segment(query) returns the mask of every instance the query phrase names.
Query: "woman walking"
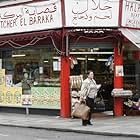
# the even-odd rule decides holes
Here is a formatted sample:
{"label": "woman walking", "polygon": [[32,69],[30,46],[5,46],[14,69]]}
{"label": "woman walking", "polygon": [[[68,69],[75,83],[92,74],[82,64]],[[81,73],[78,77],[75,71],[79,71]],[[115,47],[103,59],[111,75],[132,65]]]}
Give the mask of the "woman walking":
{"label": "woman walking", "polygon": [[94,79],[94,75],[93,71],[89,70],[91,71],[88,71],[87,76],[87,78],[82,82],[81,91],[80,101],[83,102],[84,100],[86,104],[90,109],[90,110],[87,120],[83,120],[82,118],[82,125],[84,126],[88,125],[92,125],[91,120],[91,116],[93,111],[94,103],[94,99],[96,98],[98,89],[97,90],[97,85],[95,80]]}

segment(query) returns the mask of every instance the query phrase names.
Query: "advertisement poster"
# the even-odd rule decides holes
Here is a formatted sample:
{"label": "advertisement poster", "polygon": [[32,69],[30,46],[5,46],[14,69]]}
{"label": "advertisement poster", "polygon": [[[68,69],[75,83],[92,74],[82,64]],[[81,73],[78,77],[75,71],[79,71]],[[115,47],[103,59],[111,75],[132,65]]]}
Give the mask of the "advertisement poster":
{"label": "advertisement poster", "polygon": [[2,59],[0,59],[0,69],[2,69]]}
{"label": "advertisement poster", "polygon": [[21,101],[22,93],[22,88],[20,87],[15,88],[14,86],[13,90],[14,88],[13,93],[14,98],[13,103],[15,105],[22,105],[22,99]]}
{"label": "advertisement poster", "polygon": [[0,91],[0,105],[3,105],[4,103],[5,96],[4,91],[4,90],[1,86]]}
{"label": "advertisement poster", "polygon": [[5,87],[5,69],[0,69],[0,87]]}
{"label": "advertisement poster", "polygon": [[11,87],[13,84],[13,79],[12,81],[13,77],[12,75],[6,75],[6,87]]}
{"label": "advertisement poster", "polygon": [[8,87],[10,88],[6,87],[2,89],[0,95],[1,95],[0,100],[1,98],[1,104],[3,105],[7,105],[5,106],[9,105],[10,107],[10,105],[17,106],[21,106],[22,105],[21,102],[22,88]]}
{"label": "advertisement poster", "polygon": [[123,67],[124,66],[115,66],[116,70],[116,76],[124,76]]}
{"label": "advertisement poster", "polygon": [[60,87],[33,87],[31,88],[32,98],[32,107],[44,108],[53,109],[60,109]]}
{"label": "advertisement poster", "polygon": [[22,105],[32,105],[32,95],[22,95]]}
{"label": "advertisement poster", "polygon": [[53,61],[53,70],[56,71],[60,71],[61,69],[61,62],[59,61]]}

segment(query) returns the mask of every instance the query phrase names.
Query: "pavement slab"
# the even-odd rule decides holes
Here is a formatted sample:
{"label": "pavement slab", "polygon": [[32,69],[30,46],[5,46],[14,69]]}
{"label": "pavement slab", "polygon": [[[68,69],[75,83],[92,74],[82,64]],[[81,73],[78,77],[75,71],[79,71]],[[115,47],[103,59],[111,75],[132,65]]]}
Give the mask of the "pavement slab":
{"label": "pavement slab", "polygon": [[119,136],[140,137],[140,117],[138,116],[129,116],[115,117],[111,116],[99,117],[98,116],[94,117],[92,121],[93,125],[91,126],[82,126],[82,122],[81,119],[71,118],[61,118],[60,116],[56,116],[36,115],[28,115],[12,113],[0,113],[0,125],[16,127],[20,127],[40,129],[52,130],[61,131],[71,132],[86,133],[91,134],[106,135]]}

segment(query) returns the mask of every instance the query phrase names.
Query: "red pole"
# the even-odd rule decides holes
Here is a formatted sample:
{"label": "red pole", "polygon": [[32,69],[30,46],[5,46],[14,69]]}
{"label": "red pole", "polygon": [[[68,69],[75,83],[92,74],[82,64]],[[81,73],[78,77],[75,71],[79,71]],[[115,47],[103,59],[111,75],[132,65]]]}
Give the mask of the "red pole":
{"label": "red pole", "polygon": [[70,117],[71,109],[71,103],[70,88],[69,80],[70,72],[70,62],[69,57],[65,56],[61,56],[61,111],[60,113],[61,117],[68,118],[66,117]]}
{"label": "red pole", "polygon": [[[60,113],[61,117],[65,117],[64,118],[70,117],[71,109],[71,103],[70,88],[69,80],[70,72],[70,61],[68,56],[61,56],[61,109]],[[61,0],[61,5],[62,21],[62,26],[63,24],[62,31],[62,51],[65,51],[66,52],[64,37],[65,38],[66,29],[64,28],[65,26],[65,5],[64,0]]]}
{"label": "red pole", "polygon": [[[114,74],[114,88],[119,89],[119,88],[123,88],[123,76],[120,76],[116,75],[116,66],[122,66],[123,68],[123,57],[122,48],[115,47],[114,50],[114,65],[115,69]],[[114,115],[117,116],[123,116],[123,98],[121,97],[115,97],[114,100]]]}

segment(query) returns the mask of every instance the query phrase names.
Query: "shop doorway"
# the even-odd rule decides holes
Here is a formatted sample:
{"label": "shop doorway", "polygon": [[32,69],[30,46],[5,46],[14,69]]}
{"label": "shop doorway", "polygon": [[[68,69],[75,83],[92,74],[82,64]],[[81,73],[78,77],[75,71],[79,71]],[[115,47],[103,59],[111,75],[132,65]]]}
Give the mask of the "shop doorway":
{"label": "shop doorway", "polygon": [[[86,74],[88,70],[92,70],[94,71],[95,79],[97,83],[102,85],[99,91],[101,94],[105,102],[106,110],[107,111],[113,110],[113,98],[111,95],[111,91],[113,90],[114,82],[113,84],[114,79],[113,64],[114,49],[112,47],[108,48],[87,48],[82,48],[72,49],[71,53],[71,76],[74,77],[75,75],[75,81],[72,81],[74,85],[74,88],[72,85],[71,88],[72,98],[77,98],[79,95],[78,91],[80,90],[80,84],[82,84],[77,82],[79,81],[80,82],[86,78]],[[82,79],[79,80],[78,75],[80,76],[81,74]],[[76,97],[76,93],[77,91],[77,95]],[[73,100],[72,101],[73,103]]]}

